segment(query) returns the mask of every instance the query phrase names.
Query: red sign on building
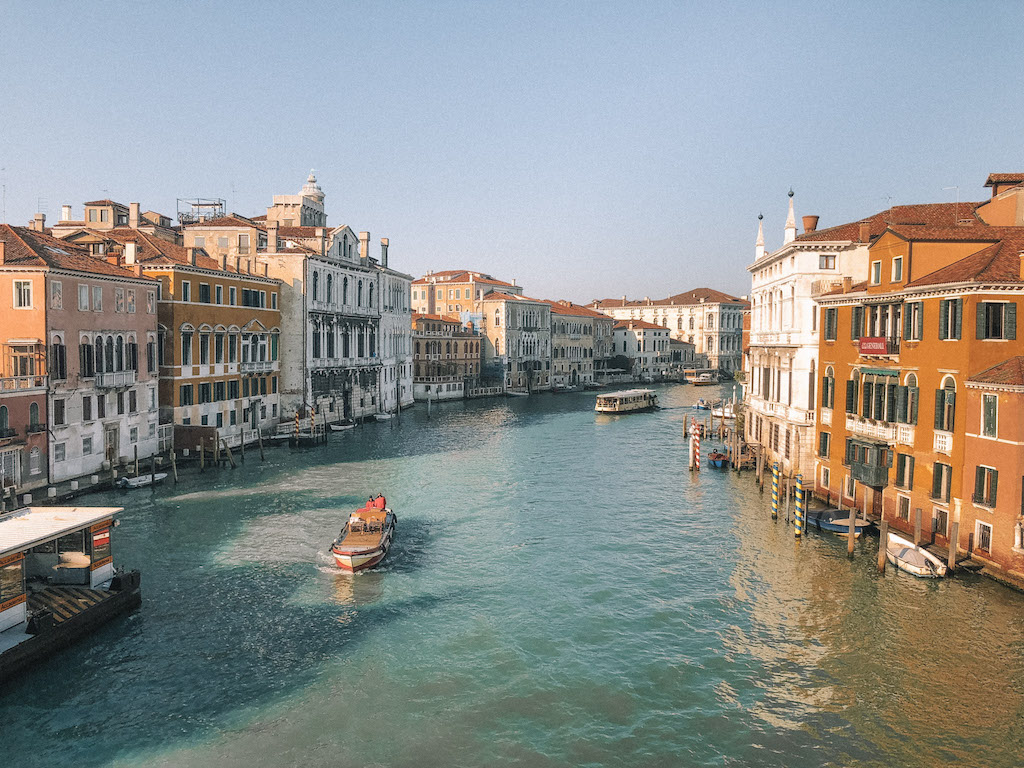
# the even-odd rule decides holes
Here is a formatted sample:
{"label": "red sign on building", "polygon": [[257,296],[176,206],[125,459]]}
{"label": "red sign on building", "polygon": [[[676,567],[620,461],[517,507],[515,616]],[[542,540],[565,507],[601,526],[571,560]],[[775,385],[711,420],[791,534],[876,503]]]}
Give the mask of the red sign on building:
{"label": "red sign on building", "polygon": [[861,354],[878,354],[883,355],[887,354],[887,339],[884,337],[860,337],[859,350]]}

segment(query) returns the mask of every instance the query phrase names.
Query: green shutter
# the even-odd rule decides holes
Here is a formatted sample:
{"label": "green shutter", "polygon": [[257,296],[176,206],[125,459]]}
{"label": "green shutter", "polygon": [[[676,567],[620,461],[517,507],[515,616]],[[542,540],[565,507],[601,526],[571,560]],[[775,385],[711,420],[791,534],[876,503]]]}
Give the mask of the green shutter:
{"label": "green shutter", "polygon": [[874,386],[872,382],[864,380],[862,390],[862,401],[861,399],[862,408],[860,412],[863,417],[870,417],[872,402],[873,390]]}
{"label": "green shutter", "polygon": [[1009,302],[1004,306],[1006,307],[1004,321],[1004,338],[1010,340],[1015,340],[1016,336],[1016,302]]}
{"label": "green shutter", "polygon": [[939,335],[939,339],[943,340],[948,338],[948,308],[949,300],[943,299],[940,302]]}
{"label": "green shutter", "polygon": [[863,324],[863,319],[864,307],[860,306],[856,306],[852,308],[851,319],[851,340],[858,340],[862,334],[860,330]]}
{"label": "green shutter", "polygon": [[918,420],[919,388],[915,387],[908,387],[909,414],[908,412],[909,422],[912,425],[916,425]]}
{"label": "green shutter", "polygon": [[975,487],[973,495],[973,501],[976,503],[982,503],[984,499],[984,475],[985,471],[983,467],[977,465],[975,476]]}
{"label": "green shutter", "polygon": [[819,436],[819,456],[824,457],[826,456],[825,446],[827,437],[827,433],[821,432]]}
{"label": "green shutter", "polygon": [[912,330],[912,321],[910,309],[911,303],[904,303],[902,310],[903,314],[903,339],[910,339]]}
{"label": "green shutter", "polygon": [[987,502],[989,506],[995,507],[997,503],[997,493],[998,471],[993,469],[991,472],[991,495]]}
{"label": "green shutter", "polygon": [[904,478],[905,464],[907,457],[901,453],[897,458],[895,483],[897,487],[904,487]]}
{"label": "green shutter", "polygon": [[976,339],[986,339],[985,316],[985,311],[986,303],[979,301],[976,308]]}
{"label": "green shutter", "polygon": [[935,404],[934,425],[934,429],[938,430],[942,430],[942,424],[943,408],[945,400],[945,391],[941,389],[935,390]]}
{"label": "green shutter", "polygon": [[915,462],[915,456],[908,456],[907,461],[908,462],[907,475],[906,487],[912,489],[913,487],[914,466]]}
{"label": "green shutter", "polygon": [[950,406],[951,416],[950,422],[948,425],[948,431],[953,431],[955,426],[955,405],[956,395],[955,391],[951,391],[947,390],[945,393],[945,403]]}
{"label": "green shutter", "polygon": [[856,390],[855,381],[847,379],[845,396],[846,400],[846,413],[851,414],[855,414]]}
{"label": "green shutter", "polygon": [[891,383],[886,386],[886,412],[885,417],[886,421],[891,422],[897,421],[897,404],[896,406],[898,385],[895,383]]}
{"label": "green shutter", "polygon": [[916,333],[915,338],[920,341],[923,337],[923,325],[924,303],[923,301],[921,302],[916,302],[919,308],[916,323]]}
{"label": "green shutter", "polygon": [[941,491],[941,465],[936,462],[933,466],[932,498],[938,499]]}
{"label": "green shutter", "polygon": [[954,328],[951,337],[958,340],[961,338],[962,320],[962,311],[963,303],[962,299],[952,300],[954,311]]}
{"label": "green shutter", "polygon": [[896,421],[902,423],[908,423],[908,387],[904,386],[900,386],[896,388]]}
{"label": "green shutter", "polygon": [[886,385],[876,382],[873,387],[873,407],[871,417],[877,419],[882,419],[885,404],[886,394]]}

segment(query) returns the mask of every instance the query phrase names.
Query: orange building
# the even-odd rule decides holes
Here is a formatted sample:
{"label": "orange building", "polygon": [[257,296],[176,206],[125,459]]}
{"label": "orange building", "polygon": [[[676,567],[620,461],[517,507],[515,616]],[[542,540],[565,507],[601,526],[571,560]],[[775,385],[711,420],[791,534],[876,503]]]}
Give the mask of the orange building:
{"label": "orange building", "polygon": [[481,367],[481,335],[471,327],[464,327],[459,319],[440,315],[413,313],[412,318],[414,349],[414,397],[418,400],[458,399],[465,396],[466,388],[479,378]]}
{"label": "orange building", "polygon": [[[817,410],[815,487],[818,496],[867,510],[899,530],[911,534],[918,509],[926,539],[946,546],[957,522],[959,547],[1006,570],[1022,567],[1012,549],[1021,501],[1021,473],[1012,461],[1004,467],[1003,487],[997,488],[989,469],[992,443],[982,450],[982,439],[1015,441],[1020,439],[1009,422],[1021,418],[1015,401],[986,398],[991,377],[999,378],[1016,351],[1016,309],[1024,295],[1024,277],[1020,255],[1024,250],[1024,227],[1017,226],[1024,187],[994,187],[993,202],[915,206],[906,223],[892,222],[868,247],[868,281],[853,286],[847,278],[842,287],[820,297],[819,370],[823,373]],[[994,437],[979,429],[982,407],[1003,407],[1003,419]],[[1013,519],[998,520],[1001,508]]]}

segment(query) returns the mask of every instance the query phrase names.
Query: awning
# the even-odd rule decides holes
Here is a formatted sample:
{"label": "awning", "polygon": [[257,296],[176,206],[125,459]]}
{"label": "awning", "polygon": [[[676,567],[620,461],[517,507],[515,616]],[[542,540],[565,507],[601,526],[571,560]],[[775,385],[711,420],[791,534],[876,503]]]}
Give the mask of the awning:
{"label": "awning", "polygon": [[0,516],[0,556],[13,552],[24,551],[32,547],[70,533],[86,528],[95,523],[112,518],[124,508],[118,507],[28,507]]}
{"label": "awning", "polygon": [[873,375],[890,376],[899,377],[899,371],[892,369],[870,368],[864,368],[859,371],[865,375]]}

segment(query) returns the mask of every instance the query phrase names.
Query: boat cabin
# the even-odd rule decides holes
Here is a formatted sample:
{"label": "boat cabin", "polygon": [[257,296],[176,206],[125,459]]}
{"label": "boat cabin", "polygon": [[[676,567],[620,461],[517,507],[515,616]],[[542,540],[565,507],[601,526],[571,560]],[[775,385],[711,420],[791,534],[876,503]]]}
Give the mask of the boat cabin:
{"label": "boat cabin", "polygon": [[53,585],[72,585],[95,590],[113,578],[114,572],[111,544],[111,531],[116,526],[115,515],[123,509],[119,507],[28,507],[0,515],[0,633],[27,622],[29,598],[34,587],[44,588]]}
{"label": "boat cabin", "polygon": [[597,396],[595,411],[609,413],[621,413],[651,408],[657,405],[657,397],[654,391],[649,389],[633,389]]}

